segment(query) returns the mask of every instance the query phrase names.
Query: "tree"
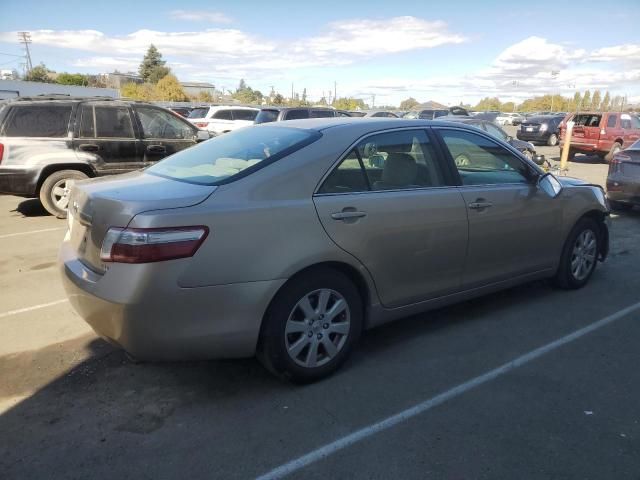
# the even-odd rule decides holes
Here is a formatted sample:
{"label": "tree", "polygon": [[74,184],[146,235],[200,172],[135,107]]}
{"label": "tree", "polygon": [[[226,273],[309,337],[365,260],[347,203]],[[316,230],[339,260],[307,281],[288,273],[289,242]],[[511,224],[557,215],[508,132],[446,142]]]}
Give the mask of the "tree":
{"label": "tree", "polygon": [[42,63],[34,67],[33,67],[25,77],[24,80],[29,81],[47,83],[52,83],[53,81],[49,74],[51,73],[43,63]]}
{"label": "tree", "polygon": [[344,110],[350,110],[365,109],[366,107],[363,100],[350,97],[346,97],[337,99],[333,102],[333,106],[337,109]]}
{"label": "tree", "polygon": [[307,95],[307,91],[304,87],[301,99],[301,105],[303,106],[307,106],[308,104]]}
{"label": "tree", "polygon": [[589,90],[586,90],[583,96],[582,105],[583,105],[583,109],[587,110],[591,108],[591,94]]}
{"label": "tree", "polygon": [[577,111],[581,109],[582,99],[582,97],[579,91],[576,91],[574,95],[572,104],[573,104],[572,110],[576,110]]}
{"label": "tree", "polygon": [[601,102],[602,102],[600,90],[595,90],[592,97],[591,104],[591,109],[597,111],[599,111],[601,107]]}
{"label": "tree", "polygon": [[491,97],[486,97],[481,100],[474,108],[474,110],[482,111],[497,110],[497,111],[501,110],[501,103],[498,97],[489,98]]}
{"label": "tree", "polygon": [[515,103],[513,102],[506,102],[501,105],[501,109],[500,110],[504,112],[514,112],[515,110]]}
{"label": "tree", "polygon": [[622,103],[622,97],[618,95],[617,95],[613,98],[610,109],[612,111],[618,111],[621,109]]}
{"label": "tree", "polygon": [[154,69],[158,67],[163,67],[166,62],[162,59],[162,55],[155,46],[151,44],[148,49],[139,68],[139,73],[141,77],[144,81],[148,81]]}
{"label": "tree", "polygon": [[273,98],[273,104],[276,105],[283,105],[285,102],[285,100],[283,96],[279,93],[277,93]]}
{"label": "tree", "polygon": [[254,90],[249,86],[247,84],[244,79],[241,79],[237,89],[233,94],[233,98],[243,103],[250,104],[262,104],[263,95],[260,91]]}
{"label": "tree", "polygon": [[165,66],[157,66],[152,68],[149,75],[148,79],[147,79],[149,83],[156,84],[163,78],[170,74],[171,72],[170,68]]}
{"label": "tree", "polygon": [[87,75],[80,74],[78,73],[72,74],[64,72],[58,75],[56,79],[56,83],[64,85],[72,85],[85,86],[89,84],[89,80]]}
{"label": "tree", "polygon": [[211,94],[207,91],[200,91],[196,97],[197,101],[205,103],[212,103],[214,100]]}
{"label": "tree", "polygon": [[609,110],[611,99],[609,91],[606,91],[604,98],[601,103],[601,107],[600,105],[601,110],[605,112]]}
{"label": "tree", "polygon": [[159,80],[155,88],[157,97],[161,100],[166,101],[188,101],[189,99],[178,80],[174,75],[170,74]]}
{"label": "tree", "polygon": [[400,104],[400,109],[403,110],[410,110],[419,105],[419,103],[415,98],[411,97],[410,98],[403,100]]}
{"label": "tree", "polygon": [[121,87],[120,92],[121,97],[127,98],[135,100],[150,101],[156,99],[156,93],[154,87],[150,84],[126,83]]}

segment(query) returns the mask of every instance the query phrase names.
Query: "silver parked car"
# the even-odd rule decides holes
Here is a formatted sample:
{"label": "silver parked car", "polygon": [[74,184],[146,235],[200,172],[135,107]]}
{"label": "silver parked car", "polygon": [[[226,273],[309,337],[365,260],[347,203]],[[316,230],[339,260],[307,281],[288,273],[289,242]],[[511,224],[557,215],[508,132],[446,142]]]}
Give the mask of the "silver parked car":
{"label": "silver parked car", "polygon": [[347,358],[363,329],[536,279],[552,278],[563,288],[583,287],[608,251],[608,209],[602,188],[567,178],[557,179],[521,156],[513,147],[473,127],[440,121],[340,118],[304,120],[248,127],[205,142],[136,173],[75,183],[70,198],[69,229],[60,251],[60,265],[68,296],[75,309],[100,335],[141,359],[171,359],[257,356],[274,373],[296,381],[312,381],[333,372]]}

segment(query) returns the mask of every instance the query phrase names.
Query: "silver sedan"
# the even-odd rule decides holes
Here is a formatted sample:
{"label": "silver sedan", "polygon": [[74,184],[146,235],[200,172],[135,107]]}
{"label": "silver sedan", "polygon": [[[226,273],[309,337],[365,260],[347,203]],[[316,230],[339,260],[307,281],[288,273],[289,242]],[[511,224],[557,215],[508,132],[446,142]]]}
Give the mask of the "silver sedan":
{"label": "silver sedan", "polygon": [[440,121],[336,118],[294,121],[250,127],[202,143],[137,173],[76,183],[71,192],[67,233],[58,258],[70,303],[98,334],[142,360],[257,356],[273,373],[295,381],[312,381],[332,373],[347,359],[363,329],[540,278],[551,278],[562,288],[579,288],[585,285],[608,250],[608,208],[602,188],[575,180],[548,175],[505,142],[465,125]]}

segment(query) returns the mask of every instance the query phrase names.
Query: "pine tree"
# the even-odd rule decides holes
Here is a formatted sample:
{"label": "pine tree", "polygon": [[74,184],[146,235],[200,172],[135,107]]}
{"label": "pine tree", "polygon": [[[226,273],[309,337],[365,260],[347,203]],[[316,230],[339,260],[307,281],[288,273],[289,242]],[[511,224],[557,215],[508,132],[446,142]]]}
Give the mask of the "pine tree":
{"label": "pine tree", "polygon": [[583,109],[588,110],[591,108],[591,95],[590,90],[586,90],[583,97],[582,106],[583,104]]}
{"label": "pine tree", "polygon": [[573,109],[578,110],[580,110],[581,109],[582,99],[580,92],[576,91],[573,98]]}
{"label": "pine tree", "polygon": [[601,101],[601,94],[599,90],[595,90],[592,98],[591,105],[591,109],[596,111],[600,111]]}
{"label": "pine tree", "polygon": [[605,112],[609,110],[611,101],[611,99],[609,91],[606,91],[603,101],[601,103],[601,107],[600,105],[601,110]]}
{"label": "pine tree", "polygon": [[[139,73],[141,77],[144,81],[149,81],[151,76],[155,69],[159,67],[164,67],[166,62],[162,59],[162,55],[155,46],[151,44],[147,51],[139,68]],[[162,76],[166,76],[166,74]]]}

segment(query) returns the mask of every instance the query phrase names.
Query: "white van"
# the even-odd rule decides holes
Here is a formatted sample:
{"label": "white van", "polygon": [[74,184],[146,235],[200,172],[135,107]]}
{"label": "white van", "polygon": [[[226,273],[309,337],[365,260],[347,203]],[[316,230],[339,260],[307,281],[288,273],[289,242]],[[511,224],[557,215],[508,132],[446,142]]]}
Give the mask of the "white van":
{"label": "white van", "polygon": [[189,115],[187,119],[196,126],[200,128],[205,129],[216,134],[226,133],[246,126],[252,125],[257,115],[260,110],[252,107],[230,106],[205,106],[203,107],[196,107]]}

